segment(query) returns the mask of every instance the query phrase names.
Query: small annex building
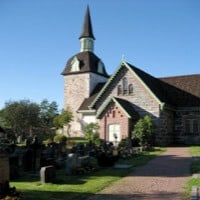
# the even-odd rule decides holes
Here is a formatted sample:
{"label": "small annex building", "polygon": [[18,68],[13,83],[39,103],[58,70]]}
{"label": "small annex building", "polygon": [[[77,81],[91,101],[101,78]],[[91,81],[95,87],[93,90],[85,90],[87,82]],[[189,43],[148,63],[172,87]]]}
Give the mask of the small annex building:
{"label": "small annex building", "polygon": [[200,74],[187,75],[161,78],[157,78],[147,73],[124,60],[123,59],[113,74],[109,76],[106,71],[105,65],[101,59],[94,54],[94,42],[95,38],[93,33],[89,7],[87,7],[83,25],[83,29],[79,38],[80,42],[80,52],[70,58],[67,63],[62,73],[64,77],[64,108],[72,111],[74,118],[70,125],[65,128],[65,132],[75,136],[79,136],[83,134],[84,126],[92,122],[98,122],[100,126],[99,134],[101,138],[110,141],[114,141],[114,138],[117,134],[117,140],[119,141],[130,136],[135,124],[139,118],[149,114],[155,125],[154,142],[158,145],[166,145],[174,143],[187,144],[200,144]]}

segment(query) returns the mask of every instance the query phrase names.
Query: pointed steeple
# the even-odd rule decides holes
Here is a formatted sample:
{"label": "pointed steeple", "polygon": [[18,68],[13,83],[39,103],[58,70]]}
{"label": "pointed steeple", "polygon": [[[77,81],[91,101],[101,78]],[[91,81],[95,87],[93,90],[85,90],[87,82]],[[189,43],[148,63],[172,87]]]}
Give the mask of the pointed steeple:
{"label": "pointed steeple", "polygon": [[85,15],[83,27],[81,36],[79,38],[81,47],[80,45],[80,52],[85,52],[90,51],[88,52],[93,52],[94,48],[94,42],[95,38],[93,34],[91,21],[89,7],[88,5],[86,11]]}
{"label": "pointed steeple", "polygon": [[95,38],[93,34],[91,21],[90,14],[89,6],[88,5],[86,11],[85,15],[84,22],[81,35],[80,35],[79,39],[84,38],[88,38],[88,37],[93,39],[94,41],[95,39]]}

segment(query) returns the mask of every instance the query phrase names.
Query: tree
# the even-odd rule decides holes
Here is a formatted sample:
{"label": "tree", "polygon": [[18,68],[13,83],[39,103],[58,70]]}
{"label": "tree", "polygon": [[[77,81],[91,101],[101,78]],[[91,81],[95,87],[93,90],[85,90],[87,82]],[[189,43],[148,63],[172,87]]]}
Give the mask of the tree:
{"label": "tree", "polygon": [[58,113],[58,106],[56,102],[54,101],[50,102],[46,99],[45,99],[40,103],[39,108],[40,106],[40,119],[41,125],[42,127],[46,127],[50,128],[53,127],[53,121],[55,117]]}
{"label": "tree", "polygon": [[142,117],[135,125],[134,129],[132,133],[133,139],[138,139],[141,146],[142,145],[147,144],[151,144],[153,131],[153,125],[152,120],[149,116],[145,115],[143,119]]}
{"label": "tree", "polygon": [[39,116],[40,110],[38,104],[30,102],[29,100],[23,100],[19,101],[10,101],[5,103],[5,107],[1,110],[0,115],[1,115],[0,118],[3,119],[4,125],[13,129],[16,133],[20,134],[29,132],[31,135],[32,129],[32,128],[38,125],[40,120]]}
{"label": "tree", "polygon": [[99,137],[98,128],[99,130],[99,125],[96,123],[91,123],[87,125],[86,126],[84,130],[85,137],[88,141],[95,142],[93,143],[98,144],[100,140]]}
{"label": "tree", "polygon": [[[72,112],[68,109],[69,110],[62,110],[61,114],[58,115],[54,117],[53,123],[56,128],[64,128],[64,126],[68,126],[68,124],[72,121],[73,117],[73,116]],[[69,136],[69,133],[68,134]]]}

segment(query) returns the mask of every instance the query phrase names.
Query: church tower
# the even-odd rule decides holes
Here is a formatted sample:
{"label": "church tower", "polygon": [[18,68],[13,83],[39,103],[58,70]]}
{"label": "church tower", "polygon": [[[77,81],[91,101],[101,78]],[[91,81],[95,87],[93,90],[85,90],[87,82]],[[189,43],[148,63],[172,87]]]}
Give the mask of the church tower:
{"label": "church tower", "polygon": [[66,131],[71,135],[78,136],[83,133],[83,125],[82,114],[77,112],[84,100],[90,97],[93,91],[98,83],[106,82],[108,77],[105,67],[101,59],[97,57],[94,53],[94,42],[95,38],[93,34],[91,19],[90,14],[89,6],[87,6],[83,26],[82,32],[79,38],[80,42],[80,52],[69,59],[62,73],[64,77],[64,109],[66,110],[68,109],[72,111],[73,115],[73,120],[70,125],[70,129]]}

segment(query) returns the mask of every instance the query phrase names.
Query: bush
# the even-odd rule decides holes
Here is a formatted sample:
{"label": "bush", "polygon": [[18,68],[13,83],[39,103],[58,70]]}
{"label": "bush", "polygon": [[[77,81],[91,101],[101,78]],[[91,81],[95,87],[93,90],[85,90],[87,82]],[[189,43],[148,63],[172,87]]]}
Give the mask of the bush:
{"label": "bush", "polygon": [[133,139],[139,140],[139,142],[141,146],[143,145],[147,145],[152,143],[153,126],[152,120],[149,116],[145,115],[143,119],[142,117],[135,125],[134,129],[132,133]]}
{"label": "bush", "polygon": [[87,140],[92,142],[96,144],[99,144],[100,143],[99,132],[98,134],[99,125],[96,123],[91,123],[86,126],[84,131],[85,137]]}

